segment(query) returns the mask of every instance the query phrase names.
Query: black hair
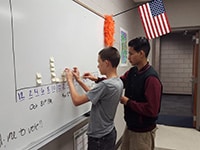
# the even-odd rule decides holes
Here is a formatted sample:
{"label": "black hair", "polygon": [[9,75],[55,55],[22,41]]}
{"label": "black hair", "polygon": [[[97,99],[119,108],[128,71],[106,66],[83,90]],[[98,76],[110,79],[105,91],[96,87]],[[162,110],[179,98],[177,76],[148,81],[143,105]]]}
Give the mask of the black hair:
{"label": "black hair", "polygon": [[142,50],[145,52],[145,55],[147,58],[150,50],[150,45],[148,39],[147,39],[144,37],[138,37],[134,39],[133,39],[128,42],[128,46],[134,48],[134,50],[138,52]]}
{"label": "black hair", "polygon": [[100,57],[103,61],[106,60],[110,61],[112,65],[112,67],[117,67],[119,63],[120,59],[120,55],[118,50],[116,48],[112,47],[107,47],[103,49],[98,53]]}

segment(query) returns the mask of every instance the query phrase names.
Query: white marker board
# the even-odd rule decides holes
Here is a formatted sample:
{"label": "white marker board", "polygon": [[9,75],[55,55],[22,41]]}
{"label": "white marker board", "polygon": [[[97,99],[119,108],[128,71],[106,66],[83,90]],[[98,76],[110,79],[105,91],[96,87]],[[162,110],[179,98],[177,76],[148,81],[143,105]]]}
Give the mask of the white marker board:
{"label": "white marker board", "polygon": [[[80,72],[91,71],[97,73],[97,57],[98,53],[103,47],[103,27],[104,19],[94,14],[71,0],[17,0],[13,1],[5,0],[0,0],[0,47],[1,53],[0,58],[1,76],[0,80],[1,86],[0,103],[0,150],[9,149],[27,149],[42,139],[52,134],[53,132],[62,130],[63,126],[71,125],[71,123],[82,115],[90,110],[90,103],[85,104],[77,107],[73,106],[70,96],[68,93],[68,88],[66,83],[51,83],[51,76],[49,59],[54,56],[55,72],[57,77],[60,77],[65,67],[71,68],[78,65]],[[42,84],[36,87],[36,72],[42,74]],[[77,85],[77,89],[81,92],[81,88]]]}

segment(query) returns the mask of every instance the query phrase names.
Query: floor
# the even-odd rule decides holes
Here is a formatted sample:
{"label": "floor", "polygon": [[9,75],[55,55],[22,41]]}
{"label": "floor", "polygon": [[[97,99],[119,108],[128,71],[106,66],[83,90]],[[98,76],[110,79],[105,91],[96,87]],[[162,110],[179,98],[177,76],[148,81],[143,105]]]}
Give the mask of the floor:
{"label": "floor", "polygon": [[156,145],[156,149],[154,150],[199,150],[200,148],[200,131],[195,130],[197,129],[190,128],[186,128],[170,126],[162,125],[158,125],[158,129],[156,135],[156,141],[155,139]]}
{"label": "floor", "polygon": [[192,95],[182,95],[168,94],[164,94],[162,97],[161,103],[161,107],[160,114],[162,115],[166,115],[183,116],[192,116],[192,105],[193,107]]}
{"label": "floor", "polygon": [[167,94],[163,95],[161,103],[161,109],[157,122],[161,124],[172,126],[185,127],[192,128],[193,126],[193,112],[192,114],[193,108],[193,104],[192,95],[174,95]]}
{"label": "floor", "polygon": [[[193,128],[188,128],[177,126],[171,126],[163,124],[158,124],[158,129],[156,133],[156,137],[155,142],[156,147],[155,150],[200,150],[200,131],[197,130]],[[188,117],[192,116],[192,96],[190,95],[163,95],[160,115],[180,116]],[[117,149],[120,150],[120,147]]]}
{"label": "floor", "polygon": [[[171,126],[160,124],[158,124],[158,127],[156,139],[156,150],[199,150],[200,148],[200,132],[193,128],[187,128],[179,126]],[[173,95],[165,94],[167,95],[163,95],[162,99],[160,115],[166,115],[176,117],[191,117],[192,119],[193,113],[192,115],[193,108],[192,110],[193,105],[192,96],[190,95]],[[175,123],[179,125],[184,123],[180,123]],[[191,119],[191,123],[192,125],[192,121]]]}
{"label": "floor", "polygon": [[[195,130],[197,129],[190,128],[186,128],[170,126],[162,125],[158,124],[158,129],[156,133],[155,146],[156,146],[155,150],[200,150],[200,131]],[[120,147],[117,149],[120,150]]]}

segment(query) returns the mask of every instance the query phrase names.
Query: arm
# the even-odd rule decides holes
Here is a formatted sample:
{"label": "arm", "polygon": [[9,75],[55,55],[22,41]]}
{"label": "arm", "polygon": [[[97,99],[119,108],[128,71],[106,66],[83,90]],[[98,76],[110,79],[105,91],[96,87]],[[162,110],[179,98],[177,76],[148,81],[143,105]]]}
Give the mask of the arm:
{"label": "arm", "polygon": [[130,100],[126,97],[122,97],[121,99],[121,103],[125,104],[128,108],[129,107],[136,112],[145,116],[154,117],[156,117],[158,115],[160,107],[160,103],[162,87],[159,80],[157,78],[153,77],[149,77],[146,81],[145,86],[145,95],[147,102],[143,103],[137,102],[133,100]]}
{"label": "arm", "polygon": [[92,75],[91,73],[87,72],[88,73],[84,73],[83,76],[84,79],[90,79],[90,80],[95,82],[99,79],[97,77]]}
{"label": "arm", "polygon": [[79,84],[86,92],[90,90],[90,88],[81,80],[77,80],[77,81]]}
{"label": "arm", "polygon": [[89,101],[86,95],[85,94],[83,95],[79,95],[75,88],[73,81],[73,76],[72,71],[68,70],[70,69],[65,69],[66,75],[66,77],[68,84],[71,95],[72,100],[74,105],[77,106],[85,103]]}
{"label": "arm", "polygon": [[96,83],[102,82],[100,81],[107,79],[104,77],[98,77],[94,76],[90,73],[85,73],[83,76],[84,79],[90,79],[90,80],[95,82]]}
{"label": "arm", "polygon": [[73,72],[72,72],[76,80],[79,84],[86,92],[90,90],[90,88],[81,80],[79,71],[77,67],[74,67],[74,68]]}

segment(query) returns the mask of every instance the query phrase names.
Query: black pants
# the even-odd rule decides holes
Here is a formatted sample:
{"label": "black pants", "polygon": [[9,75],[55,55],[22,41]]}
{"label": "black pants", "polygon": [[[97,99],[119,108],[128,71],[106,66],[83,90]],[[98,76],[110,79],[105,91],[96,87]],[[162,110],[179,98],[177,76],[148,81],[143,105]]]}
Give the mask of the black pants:
{"label": "black pants", "polygon": [[115,127],[110,133],[100,138],[96,138],[90,137],[88,135],[88,150],[114,150],[115,146],[116,138],[117,135]]}

